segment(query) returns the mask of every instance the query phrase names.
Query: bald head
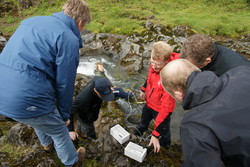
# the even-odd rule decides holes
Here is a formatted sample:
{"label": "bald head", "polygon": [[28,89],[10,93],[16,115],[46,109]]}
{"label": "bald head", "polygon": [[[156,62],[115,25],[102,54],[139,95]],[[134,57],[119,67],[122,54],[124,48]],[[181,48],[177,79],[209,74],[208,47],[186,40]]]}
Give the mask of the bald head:
{"label": "bald head", "polygon": [[169,92],[171,96],[175,97],[174,94],[175,91],[179,91],[183,93],[185,93],[187,84],[186,86],[187,79],[190,74],[195,71],[200,71],[199,68],[194,65],[187,60],[185,59],[178,59],[168,63],[161,71],[160,73],[161,79],[162,84],[165,91]]}

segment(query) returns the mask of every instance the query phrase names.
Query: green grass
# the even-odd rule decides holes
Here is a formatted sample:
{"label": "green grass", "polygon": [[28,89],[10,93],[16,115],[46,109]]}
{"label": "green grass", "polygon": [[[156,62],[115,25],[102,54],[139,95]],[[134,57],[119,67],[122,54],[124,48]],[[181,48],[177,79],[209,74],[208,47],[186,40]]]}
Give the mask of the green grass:
{"label": "green grass", "polygon": [[[89,30],[96,33],[110,33],[123,34],[140,33],[144,31],[143,25],[148,18],[154,18],[150,21],[159,23],[165,26],[173,27],[177,25],[182,25],[191,27],[195,32],[204,33],[213,36],[220,35],[232,37],[236,37],[250,32],[250,4],[249,0],[170,0],[86,0],[89,4],[93,21],[85,27]],[[44,0],[43,4],[27,9],[21,11],[18,18],[14,18],[8,15],[0,19],[0,28],[3,33],[12,33],[18,25],[24,18],[36,15],[51,15],[51,13],[60,11],[62,6],[65,1],[59,0],[54,0],[52,4],[48,4],[48,0]]]}
{"label": "green grass", "polygon": [[0,144],[0,152],[6,152],[10,154],[11,156],[11,158],[16,159],[20,158],[21,157],[25,154],[32,152],[33,152],[33,149],[29,148],[30,147],[25,147],[13,145],[8,143],[2,143],[4,144]]}

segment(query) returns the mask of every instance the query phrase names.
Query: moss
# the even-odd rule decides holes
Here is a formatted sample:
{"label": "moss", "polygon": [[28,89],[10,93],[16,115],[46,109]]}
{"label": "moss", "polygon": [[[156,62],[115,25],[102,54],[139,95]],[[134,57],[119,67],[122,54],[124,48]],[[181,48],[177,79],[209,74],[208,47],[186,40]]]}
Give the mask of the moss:
{"label": "moss", "polygon": [[123,118],[124,120],[124,115],[123,111],[122,113],[120,109],[112,108],[112,110],[110,111],[106,111],[102,113],[102,117],[108,117],[114,119],[119,118]]}
{"label": "moss", "polygon": [[14,121],[0,121],[0,125],[3,135],[6,135],[8,133],[12,126],[13,126],[17,123]]}
{"label": "moss", "polygon": [[101,165],[96,161],[98,160],[85,158],[83,164],[84,164],[83,167],[97,167]]}
{"label": "moss", "polygon": [[25,154],[32,152],[33,152],[33,149],[32,149],[28,147],[18,146],[8,143],[7,142],[6,140],[4,143],[0,144],[0,152],[3,152],[8,154],[13,159],[17,159],[24,155]]}

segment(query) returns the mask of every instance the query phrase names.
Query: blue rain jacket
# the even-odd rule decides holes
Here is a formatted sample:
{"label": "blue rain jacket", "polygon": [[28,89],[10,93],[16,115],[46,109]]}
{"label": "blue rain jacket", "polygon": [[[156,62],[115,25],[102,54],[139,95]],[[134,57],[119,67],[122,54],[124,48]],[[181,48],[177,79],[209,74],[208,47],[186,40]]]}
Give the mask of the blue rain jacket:
{"label": "blue rain jacket", "polygon": [[64,121],[69,119],[72,101],[76,71],[79,61],[79,48],[82,44],[80,33],[74,20],[62,12],[53,14],[52,16],[38,16],[29,18],[23,21],[12,36],[8,42],[0,55],[0,114],[12,118],[24,119],[31,118],[52,112],[57,107]]}

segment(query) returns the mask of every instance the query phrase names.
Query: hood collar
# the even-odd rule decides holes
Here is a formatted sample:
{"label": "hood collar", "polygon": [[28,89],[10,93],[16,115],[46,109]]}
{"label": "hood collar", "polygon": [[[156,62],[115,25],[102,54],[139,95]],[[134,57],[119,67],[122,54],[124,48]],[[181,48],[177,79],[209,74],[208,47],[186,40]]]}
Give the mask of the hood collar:
{"label": "hood collar", "polygon": [[76,22],[70,17],[65,14],[63,13],[65,12],[57,12],[59,13],[55,13],[51,16],[53,16],[57,18],[69,27],[78,38],[79,40],[79,48],[82,48],[83,47],[82,42],[81,36],[76,24]]}
{"label": "hood collar", "polygon": [[221,90],[223,85],[223,81],[212,72],[211,71],[207,71],[203,72],[195,71],[189,76],[187,81],[188,85],[187,86],[187,90],[184,97],[182,105],[183,109],[188,110],[196,106],[200,105],[209,101],[216,97]]}

